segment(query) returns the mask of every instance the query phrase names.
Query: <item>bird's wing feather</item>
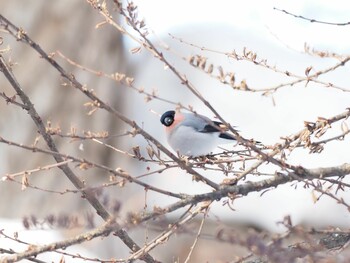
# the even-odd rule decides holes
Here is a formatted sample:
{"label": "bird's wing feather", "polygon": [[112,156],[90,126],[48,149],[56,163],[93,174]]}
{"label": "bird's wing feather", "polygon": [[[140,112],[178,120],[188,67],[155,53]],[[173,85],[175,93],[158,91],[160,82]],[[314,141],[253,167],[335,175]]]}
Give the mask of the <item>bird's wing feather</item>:
{"label": "bird's wing feather", "polygon": [[[225,132],[228,130],[226,126],[223,123],[215,121],[212,121],[212,122],[215,126],[214,126],[210,124],[206,124],[202,130],[199,130],[199,132],[207,133],[220,132],[219,137],[219,138],[231,140],[236,140],[229,134]],[[218,127],[215,127],[216,125]]]}
{"label": "bird's wing feather", "polygon": [[[234,140],[231,136],[225,133],[228,129],[221,122],[215,121],[210,120],[208,117],[201,115],[198,114],[196,115],[188,113],[185,113],[187,118],[183,121],[182,125],[191,127],[197,131],[203,133],[220,133],[219,136],[220,138]],[[214,124],[215,126],[211,125]]]}
{"label": "bird's wing feather", "polygon": [[202,130],[199,131],[201,132],[208,133],[215,132],[219,132],[223,131],[218,128],[218,127],[222,127],[223,124],[221,122],[213,121],[211,122],[216,125],[217,126],[219,126],[217,127],[216,127],[208,123],[209,124],[206,124]]}
{"label": "bird's wing feather", "polygon": [[[208,123],[209,124],[206,124],[202,130],[199,130],[199,132],[208,133],[219,132],[219,138],[231,140],[236,140],[229,134],[225,132],[228,131],[227,127],[222,123],[221,122],[213,121],[212,122],[215,126],[212,125]],[[218,127],[215,127],[216,126]]]}

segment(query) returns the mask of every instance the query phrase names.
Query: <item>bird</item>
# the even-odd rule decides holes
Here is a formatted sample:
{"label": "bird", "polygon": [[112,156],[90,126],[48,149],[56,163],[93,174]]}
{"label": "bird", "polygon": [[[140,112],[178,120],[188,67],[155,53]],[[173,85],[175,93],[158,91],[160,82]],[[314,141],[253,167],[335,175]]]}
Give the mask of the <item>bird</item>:
{"label": "bird", "polygon": [[196,157],[209,155],[218,145],[226,143],[231,143],[235,141],[234,136],[226,133],[227,129],[223,123],[216,121],[212,121],[209,117],[194,113],[182,113],[178,111],[170,110],[162,114],[160,121],[165,127],[166,136],[169,144],[172,148],[181,155],[192,157]]}

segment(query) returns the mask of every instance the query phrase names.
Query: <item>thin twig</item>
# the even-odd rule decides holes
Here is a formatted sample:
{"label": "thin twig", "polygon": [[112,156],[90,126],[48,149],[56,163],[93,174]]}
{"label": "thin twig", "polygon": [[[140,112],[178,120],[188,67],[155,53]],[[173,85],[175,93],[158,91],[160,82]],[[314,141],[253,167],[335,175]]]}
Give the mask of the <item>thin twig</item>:
{"label": "thin twig", "polygon": [[41,171],[48,170],[67,164],[73,161],[73,160],[70,159],[62,162],[48,165],[43,166],[33,169],[31,169],[15,173],[9,174],[7,174],[1,178],[2,181],[11,180],[15,178],[15,177],[32,174],[33,173]]}
{"label": "thin twig", "polygon": [[[218,72],[216,73],[207,67],[202,66],[205,60],[205,65],[209,64],[206,58],[198,55],[188,58],[180,56],[182,60],[187,62],[195,68],[205,72],[209,76],[218,80],[223,84],[228,85],[237,90],[258,93],[262,93],[262,95],[268,95],[274,93],[282,88],[304,82],[307,84],[310,82],[314,82],[322,85],[327,88],[333,88],[345,92],[350,92],[349,89],[341,87],[329,82],[322,81],[317,78],[319,76],[335,70],[337,67],[342,66],[342,63],[347,63],[350,56],[340,56],[334,53],[330,54],[318,51],[311,52],[307,46],[305,51],[309,54],[315,54],[321,57],[330,57],[335,58],[341,63],[338,63],[334,66],[319,71],[312,75],[301,76],[286,70],[279,69],[274,65],[272,66],[268,64],[266,59],[259,59],[257,55],[252,51],[247,51],[246,47],[243,50],[243,55],[239,55],[236,51],[221,51],[198,45],[187,41],[171,34],[169,34],[170,37],[180,42],[200,50],[222,55],[235,60],[242,60],[253,63],[255,66],[259,66],[290,78],[294,78],[294,80],[288,81],[271,87],[263,88],[255,88],[248,85],[243,81],[240,83],[236,84],[235,76],[234,72],[224,72],[223,68],[220,65]],[[210,64],[211,69],[214,64]]]}
{"label": "thin twig", "polygon": [[207,210],[206,210],[201,221],[200,226],[197,233],[194,241],[191,247],[190,246],[190,250],[184,262],[184,263],[188,263],[190,260],[190,259],[195,247],[196,247],[197,243],[199,239],[199,237],[202,231],[207,214]]}
{"label": "thin twig", "polygon": [[[7,65],[4,59],[0,53],[0,71],[2,71],[4,75],[12,86],[26,107],[28,113],[34,122],[45,141],[47,145],[54,154],[52,155],[57,163],[61,163],[66,160],[60,155],[58,150],[51,136],[46,130],[45,126],[41,118],[37,112],[29,98],[23,90],[17,81],[11,70]],[[63,164],[65,165],[58,166],[76,188],[80,190],[84,196],[96,211],[98,215],[102,217],[106,222],[112,217],[108,212],[98,200],[92,192],[87,190],[83,190],[85,187],[84,183],[77,177],[68,165],[69,164]],[[137,244],[130,238],[125,230],[120,227],[116,233],[116,235],[133,251],[139,248]],[[155,262],[154,260],[150,255],[146,254],[144,259],[148,262]],[[2,17],[0,14],[0,20]]]}
{"label": "thin twig", "polygon": [[100,227],[93,230],[65,240],[40,246],[34,246],[27,250],[23,252],[10,255],[3,258],[0,260],[3,262],[9,263],[18,261],[23,259],[27,259],[31,258],[48,251],[54,251],[58,249],[62,249],[70,246],[91,240],[97,237],[106,236],[113,232],[118,231],[119,225],[114,222],[116,221],[109,219],[105,224]]}
{"label": "thin twig", "polygon": [[[13,146],[32,151],[33,152],[38,152],[47,154],[53,156],[57,156],[62,158],[65,160],[71,160],[80,164],[85,164],[91,167],[95,167],[104,170],[109,173],[122,178],[127,181],[129,181],[140,185],[146,189],[160,193],[166,195],[181,199],[187,196],[183,194],[178,194],[163,190],[152,186],[137,179],[140,176],[133,177],[124,171],[123,170],[115,169],[99,164],[90,161],[86,159],[81,159],[70,155],[42,149],[37,147],[29,146],[21,144],[11,141],[9,141],[0,136],[0,143],[4,143]],[[77,190],[91,192],[95,187],[85,187],[85,186]],[[10,179],[5,176],[3,180]],[[118,184],[121,182],[114,182],[112,184]],[[140,177],[145,176],[143,173]]]}
{"label": "thin twig", "polygon": [[138,259],[145,253],[150,251],[154,248],[160,244],[164,243],[164,241],[168,239],[171,235],[175,234],[178,229],[183,225],[187,223],[200,213],[205,210],[206,211],[207,210],[210,203],[206,202],[205,202],[192,211],[188,211],[186,216],[184,217],[178,222],[171,225],[168,230],[162,233],[155,238],[141,249],[133,254],[127,259],[129,260],[133,260]]}
{"label": "thin twig", "polygon": [[255,182],[248,182],[237,185],[223,185],[221,189],[209,193],[194,195],[174,203],[166,207],[150,213],[141,213],[134,215],[134,220],[139,223],[146,221],[152,218],[155,218],[161,215],[175,211],[188,205],[195,205],[203,201],[218,201],[225,197],[230,196],[232,197],[237,196],[245,196],[252,192],[257,192],[278,186],[289,182],[305,180],[319,179],[331,177],[343,177],[350,174],[350,163],[345,163],[345,164],[338,166],[322,168],[308,169],[300,167],[299,173],[297,174],[290,172],[285,175],[276,175],[275,177]]}
{"label": "thin twig", "polygon": [[[126,10],[122,5],[122,3],[117,0],[113,0],[122,16],[124,16],[128,23],[133,29],[144,40],[142,45],[158,59],[166,65],[188,90],[200,100],[207,108],[211,110],[216,117],[227,127],[229,131],[233,133],[232,137],[242,144],[260,155],[262,160],[256,163],[241,176],[242,177],[254,170],[267,161],[276,165],[283,169],[288,168],[295,171],[295,167],[288,165],[283,161],[275,158],[275,155],[281,151],[283,147],[278,149],[276,148],[274,152],[270,154],[264,152],[253,142],[242,137],[230,124],[225,121],[213,107],[185,76],[178,71],[165,57],[163,53],[157,49],[157,48],[147,36],[147,32],[142,32],[141,22],[137,20],[137,16],[135,14],[136,6],[132,3],[128,3]],[[349,61],[350,57],[347,57],[334,66],[323,71],[319,71],[307,78],[315,78],[322,74],[329,72],[343,65]],[[115,23],[107,11],[102,8],[94,7],[103,15],[107,21],[113,25],[116,24]],[[213,122],[208,124],[213,125]]]}
{"label": "thin twig", "polygon": [[308,21],[312,23],[316,23],[329,25],[340,26],[345,26],[350,25],[350,22],[346,22],[340,23],[332,22],[322,21],[315,19],[308,18],[301,15],[297,15],[289,12],[283,9],[281,9],[274,7],[273,9],[284,13],[288,15],[292,16],[296,18],[300,18],[300,19]]}
{"label": "thin twig", "polygon": [[119,119],[133,128],[135,134],[140,134],[147,140],[151,142],[158,148],[176,162],[177,162],[182,169],[186,170],[189,174],[193,175],[194,179],[200,181],[204,182],[208,185],[215,189],[218,189],[218,185],[200,174],[190,167],[187,163],[176,156],[172,153],[157,140],[143,129],[134,121],[128,118],[120,112],[115,109],[103,101],[95,95],[93,91],[89,90],[83,85],[79,82],[78,82],[74,76],[67,72],[49,55],[22,30],[14,25],[0,14],[0,26],[5,27],[11,35],[15,37],[17,40],[29,45],[44,59],[50,64],[74,87],[81,91],[85,95],[90,98],[96,108],[104,109],[115,116]]}

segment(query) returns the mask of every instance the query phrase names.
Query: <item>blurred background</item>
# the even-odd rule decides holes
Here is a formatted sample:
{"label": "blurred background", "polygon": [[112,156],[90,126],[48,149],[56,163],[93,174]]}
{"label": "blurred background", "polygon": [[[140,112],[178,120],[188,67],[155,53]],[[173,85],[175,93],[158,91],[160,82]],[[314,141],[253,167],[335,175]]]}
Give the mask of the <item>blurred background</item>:
{"label": "blurred background", "polygon": [[[306,88],[304,83],[284,87],[275,93],[267,95],[234,90],[189,65],[183,58],[199,54],[206,57],[212,63],[234,73],[237,83],[244,79],[252,89],[266,89],[294,79],[248,62],[233,60],[219,53],[237,51],[240,55],[245,48],[254,52],[272,66],[304,77],[306,67],[313,66],[311,73],[332,66],[338,62],[333,58],[322,58],[303,53],[305,43],[312,48],[345,55],[350,53],[350,48],[344,40],[348,27],[312,23],[278,12],[274,7],[310,18],[339,23],[349,21],[350,5],[345,1],[241,1],[160,1],[134,1],[139,7],[139,16],[144,18],[152,40],[163,51],[164,55],[180,72],[184,74],[229,123],[238,127],[244,137],[257,139],[268,146],[278,142],[281,136],[287,136],[302,129],[305,121],[314,121],[319,117],[330,117],[343,112],[349,107],[350,93],[324,87],[310,82]],[[104,20],[86,1],[37,1],[6,0],[0,2],[0,13],[21,28],[48,53],[58,51],[78,64],[109,74],[119,72],[135,78],[134,84],[173,102],[193,106],[197,112],[214,118],[212,113],[182,85],[176,76],[144,49],[133,55],[131,50],[140,46],[109,25],[95,26]],[[66,134],[75,128],[78,133],[107,131],[111,136],[106,142],[124,151],[132,152],[132,148],[139,145],[143,154],[148,143],[142,138],[123,135],[130,129],[115,117],[101,110],[89,115],[88,99],[65,83],[58,73],[44,61],[31,48],[20,43],[4,32],[0,31],[3,42],[0,49],[11,48],[4,56],[14,62],[13,71],[43,119]],[[349,211],[326,196],[315,204],[312,190],[284,185],[265,194],[255,193],[235,201],[233,211],[221,202],[214,204],[210,212],[206,233],[208,237],[200,241],[208,248],[194,257],[199,263],[202,259],[225,260],[233,255],[224,253],[229,245],[217,244],[214,234],[222,227],[234,227],[243,232],[249,227],[276,232],[285,230],[277,223],[289,214],[294,223],[323,227],[330,226],[349,227]],[[56,60],[80,82],[95,91],[97,95],[167,145],[158,115],[175,106],[158,100],[145,101],[145,96],[113,81],[79,69],[57,55]],[[0,217],[18,219],[32,215],[42,218],[52,215],[72,214],[86,217],[92,212],[89,204],[74,193],[58,194],[31,188],[21,190],[21,178],[18,182],[0,181]],[[54,136],[60,152],[88,159],[115,169],[120,167],[132,175],[140,175],[155,167],[135,160],[92,141],[75,141]],[[102,190],[99,197],[110,210],[123,217],[129,212],[166,205],[176,201],[145,190],[135,184],[127,184],[123,187],[113,187]],[[0,99],[0,137],[16,142],[32,146],[38,136],[36,128],[26,112]],[[350,150],[349,137],[344,141],[335,141],[329,144],[321,154],[310,155],[306,149],[295,150],[288,158],[289,162],[310,168],[333,166],[349,162]],[[0,149],[0,176],[55,163],[52,157],[1,144]],[[162,189],[191,194],[207,192],[211,189],[194,181],[184,171],[170,170],[165,173],[144,177],[144,181]],[[33,174],[29,178],[30,184],[43,189],[63,192],[67,189],[75,189],[58,168]],[[154,253],[167,262],[188,251],[194,236],[189,226],[188,234],[172,238],[165,246],[173,251],[157,249]],[[125,257],[129,252],[114,236],[103,241],[89,243],[99,257]],[[92,186],[107,182],[109,175],[98,169],[83,170],[74,167],[80,178]],[[319,79],[349,89],[349,65],[323,76]],[[0,78],[1,91],[12,97],[15,93],[1,73]],[[142,244],[147,236],[145,229],[141,227],[132,231],[133,238]],[[340,134],[340,125],[336,123],[328,136]],[[223,179],[216,174],[208,171],[206,176],[218,182]],[[159,229],[150,226],[147,231],[158,234]],[[126,22],[115,13],[114,17],[126,26]],[[45,148],[44,140],[40,139],[37,146]],[[274,172],[274,167],[265,166],[266,172]],[[181,43],[180,38],[197,46]],[[218,52],[202,50],[198,47],[204,47]],[[95,216],[95,224],[102,222]]]}

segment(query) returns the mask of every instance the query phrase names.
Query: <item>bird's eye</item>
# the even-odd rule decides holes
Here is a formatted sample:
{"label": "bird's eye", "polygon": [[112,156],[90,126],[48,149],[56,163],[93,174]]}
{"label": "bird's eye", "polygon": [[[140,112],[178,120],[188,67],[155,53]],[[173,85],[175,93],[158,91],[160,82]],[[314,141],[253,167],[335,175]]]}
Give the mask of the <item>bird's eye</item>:
{"label": "bird's eye", "polygon": [[164,126],[168,127],[172,125],[174,121],[175,115],[175,111],[168,111],[166,112],[161,116],[160,121]]}
{"label": "bird's eye", "polygon": [[169,117],[165,117],[164,120],[165,127],[166,126],[170,126],[173,122],[174,121],[173,117],[167,116]]}

